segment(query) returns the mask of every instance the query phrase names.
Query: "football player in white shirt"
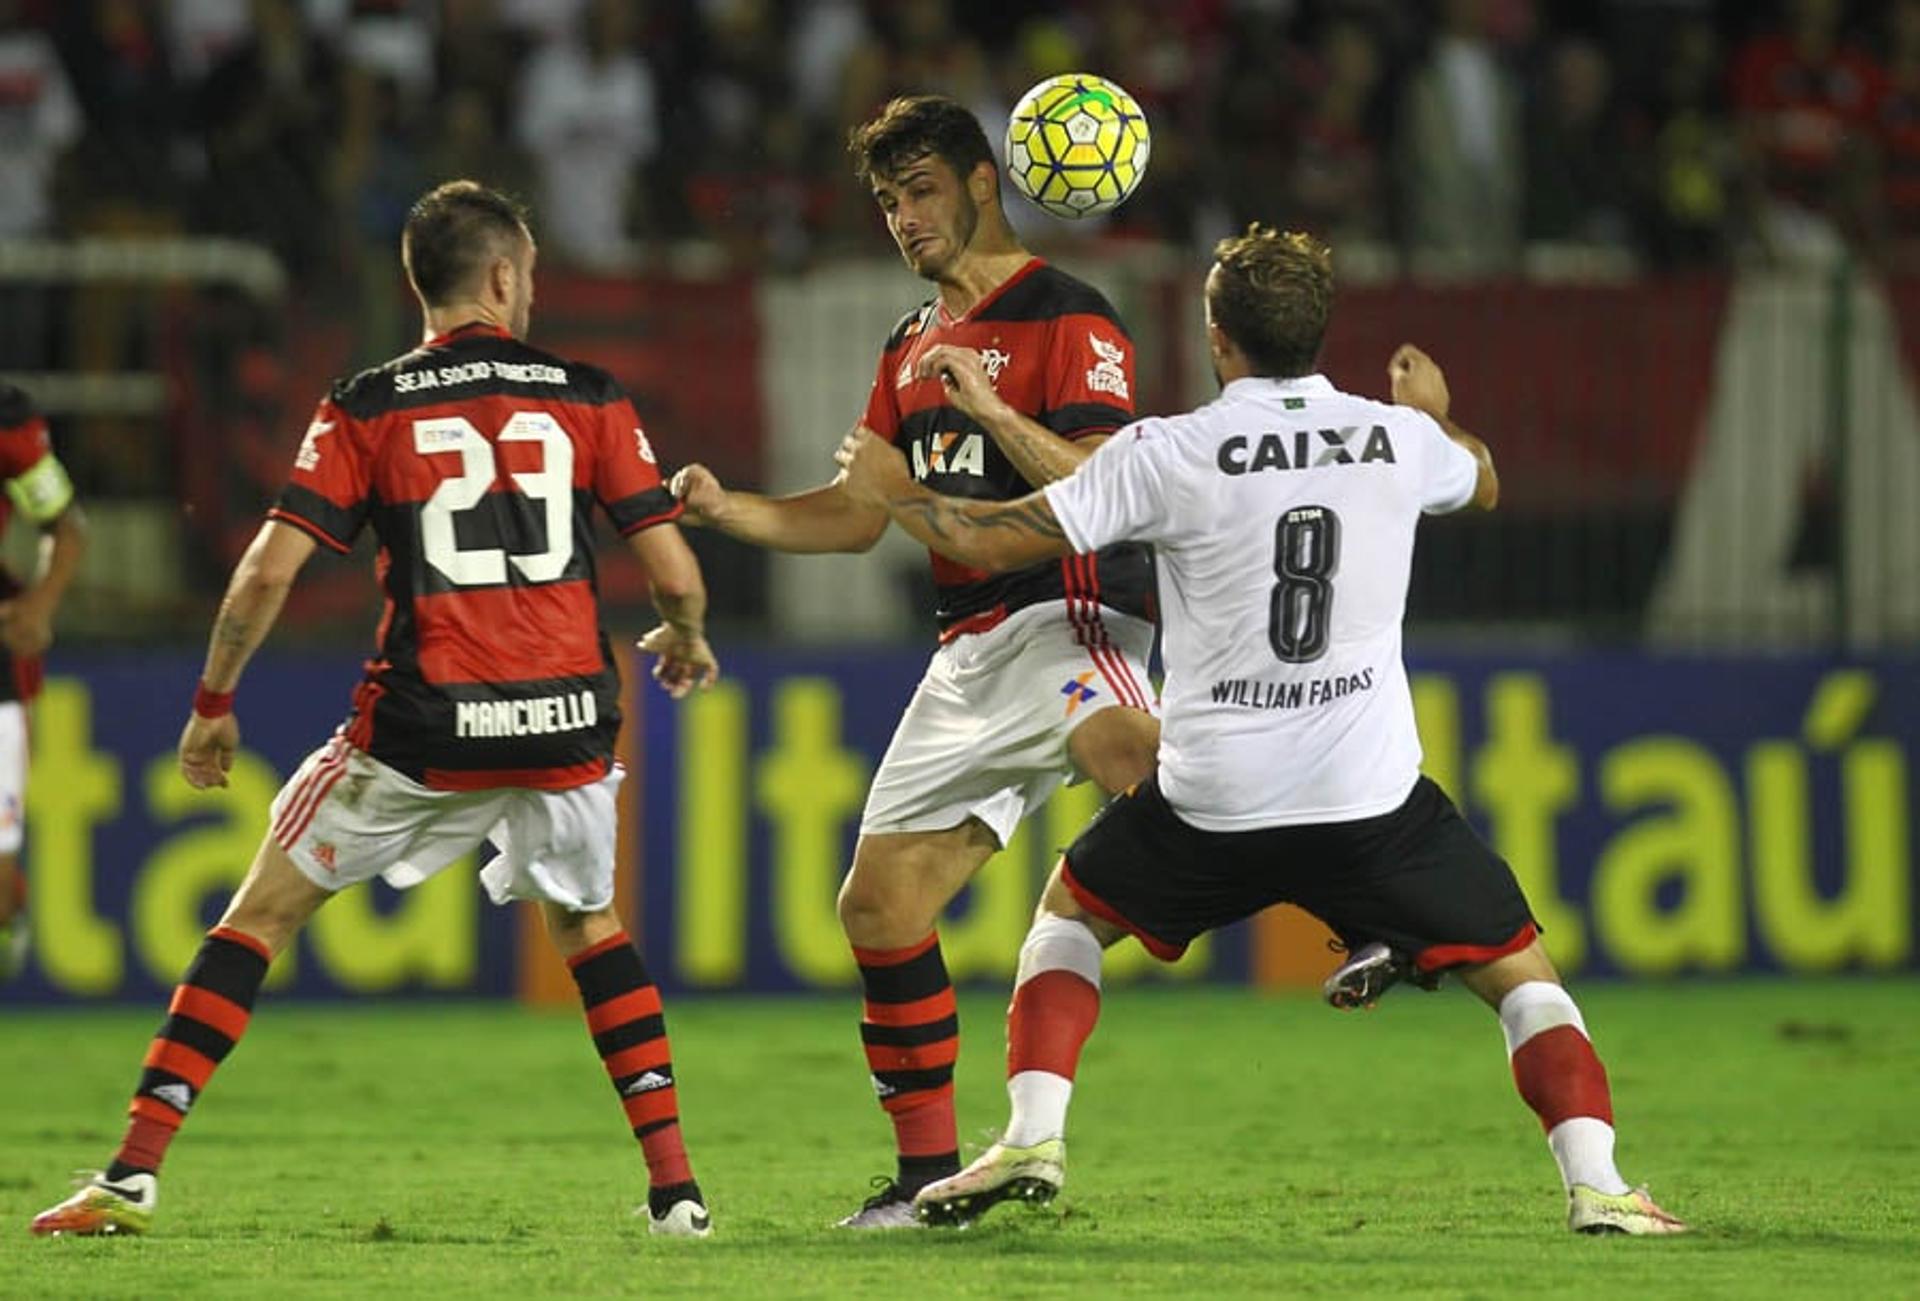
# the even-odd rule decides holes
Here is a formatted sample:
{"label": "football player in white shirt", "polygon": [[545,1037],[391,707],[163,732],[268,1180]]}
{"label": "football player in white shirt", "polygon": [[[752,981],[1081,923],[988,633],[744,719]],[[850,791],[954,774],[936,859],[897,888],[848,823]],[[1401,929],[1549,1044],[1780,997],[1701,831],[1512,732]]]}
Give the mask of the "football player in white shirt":
{"label": "football player in white shirt", "polygon": [[[1289,901],[1325,920],[1355,956],[1327,984],[1336,1006],[1370,1003],[1400,974],[1430,981],[1448,970],[1497,1012],[1519,1092],[1541,1121],[1568,1195],[1572,1230],[1671,1235],[1687,1228],[1617,1172],[1608,1081],[1508,865],[1475,834],[1442,791],[1417,771],[1421,755],[1401,652],[1401,624],[1418,517],[1496,504],[1499,485],[1486,446],[1451,420],[1443,372],[1417,347],[1402,345],[1388,365],[1393,404],[1342,393],[1313,371],[1334,296],[1329,250],[1309,236],[1255,227],[1220,244],[1206,283],[1207,335],[1222,395],[1186,416],[1142,419],[1118,432],[1071,476],[1013,503],[942,498],[914,482],[898,452],[857,429],[840,450],[847,492],[880,505],[913,536],[957,562],[992,571],[1128,540],[1154,544],[1159,558],[1167,672],[1157,775],[1114,801],[1070,848],[1050,881],[1022,952],[1009,1019],[1010,1122],[1001,1140],[959,1174],[922,1190],[916,1208],[929,1223],[965,1225],[1002,1199],[1049,1200],[1064,1182],[1064,1124],[1079,1054],[1098,1014],[1101,949],[1130,934],[1163,960],[1176,960],[1196,935]],[[934,348],[920,360],[921,373],[942,375],[960,409],[993,399],[978,372]]]}

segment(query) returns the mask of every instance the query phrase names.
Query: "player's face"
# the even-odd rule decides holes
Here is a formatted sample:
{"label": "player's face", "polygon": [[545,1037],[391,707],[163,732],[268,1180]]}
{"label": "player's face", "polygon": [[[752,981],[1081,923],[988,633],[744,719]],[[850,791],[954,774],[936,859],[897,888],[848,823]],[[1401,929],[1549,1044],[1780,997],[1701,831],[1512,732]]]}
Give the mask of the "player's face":
{"label": "player's face", "polygon": [[960,177],[939,157],[930,155],[912,161],[892,176],[875,181],[874,194],[885,216],[889,230],[909,267],[922,278],[938,281],[947,275],[969,247],[979,224],[979,210]]}

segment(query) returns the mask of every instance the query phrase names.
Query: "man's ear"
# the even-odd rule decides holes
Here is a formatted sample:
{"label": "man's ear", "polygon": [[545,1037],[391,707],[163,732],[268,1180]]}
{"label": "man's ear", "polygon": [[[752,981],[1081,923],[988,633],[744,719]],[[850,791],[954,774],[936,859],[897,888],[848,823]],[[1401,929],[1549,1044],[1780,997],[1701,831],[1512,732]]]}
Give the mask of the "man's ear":
{"label": "man's ear", "polygon": [[516,282],[516,268],[512,259],[503,255],[492,259],[489,270],[488,287],[495,300],[503,303],[512,301]]}
{"label": "man's ear", "polygon": [[975,166],[968,178],[968,186],[970,197],[977,206],[982,206],[991,201],[997,190],[997,172],[992,163],[983,160]]}

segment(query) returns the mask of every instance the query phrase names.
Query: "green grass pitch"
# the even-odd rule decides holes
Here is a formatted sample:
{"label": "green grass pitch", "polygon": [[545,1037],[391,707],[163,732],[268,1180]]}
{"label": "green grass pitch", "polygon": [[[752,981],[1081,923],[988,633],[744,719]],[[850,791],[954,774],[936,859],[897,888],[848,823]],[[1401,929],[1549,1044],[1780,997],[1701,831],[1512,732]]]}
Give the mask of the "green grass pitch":
{"label": "green grass pitch", "polygon": [[[1222,1296],[1920,1296],[1920,986],[1911,980],[1588,987],[1576,991],[1613,1079],[1623,1169],[1699,1228],[1683,1241],[1584,1239],[1565,1233],[1560,1189],[1537,1125],[1514,1094],[1493,1018],[1464,994],[1397,991],[1373,1014],[1337,1015],[1307,998],[1225,990],[1112,991],[1083,1064],[1070,1138],[1070,1184],[1052,1208],[1001,1207],[971,1231],[853,1235],[828,1228],[890,1163],[888,1133],[863,1079],[852,998],[669,1001],[685,1122],[718,1229],[709,1242],[651,1240],[628,1212],[644,1191],[644,1170],[577,1015],[475,1005],[318,1009],[262,1002],[251,1030],[172,1149],[153,1236],[126,1240],[36,1240],[25,1232],[31,1214],[64,1194],[70,1169],[104,1161],[158,1012],[0,1012],[9,1094],[0,1129],[0,1296]],[[1001,996],[965,997],[959,1094],[964,1146],[977,1151],[1003,1116]]]}

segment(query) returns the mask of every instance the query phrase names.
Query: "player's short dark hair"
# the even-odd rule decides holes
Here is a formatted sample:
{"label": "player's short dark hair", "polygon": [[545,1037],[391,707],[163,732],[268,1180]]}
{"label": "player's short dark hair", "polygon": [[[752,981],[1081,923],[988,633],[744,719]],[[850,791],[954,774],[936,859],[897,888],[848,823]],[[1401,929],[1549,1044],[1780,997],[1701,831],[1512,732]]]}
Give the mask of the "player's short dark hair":
{"label": "player's short dark hair", "polygon": [[1212,319],[1247,356],[1261,376],[1293,377],[1311,373],[1331,315],[1334,288],[1330,247],[1307,233],[1277,231],[1255,222],[1241,235],[1220,240],[1214,250],[1218,273],[1210,279],[1207,292]]}
{"label": "player's short dark hair", "polygon": [[511,256],[527,232],[527,210],[513,198],[471,180],[455,180],[441,184],[423,195],[410,209],[402,234],[402,252],[412,283],[427,305],[443,305],[464,291],[470,291],[479,272],[495,256]]}
{"label": "player's short dark hair", "polygon": [[995,163],[988,137],[975,115],[956,100],[936,94],[893,98],[875,117],[850,131],[848,145],[858,179],[869,187],[877,181],[895,177],[910,164],[931,155],[943,160],[963,181],[982,162]]}

